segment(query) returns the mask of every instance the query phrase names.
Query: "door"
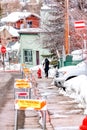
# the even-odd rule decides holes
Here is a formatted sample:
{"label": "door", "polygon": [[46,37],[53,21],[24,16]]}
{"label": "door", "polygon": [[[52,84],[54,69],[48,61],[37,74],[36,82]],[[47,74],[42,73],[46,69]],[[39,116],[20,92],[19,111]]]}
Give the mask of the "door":
{"label": "door", "polygon": [[39,51],[36,51],[36,65],[39,65]]}

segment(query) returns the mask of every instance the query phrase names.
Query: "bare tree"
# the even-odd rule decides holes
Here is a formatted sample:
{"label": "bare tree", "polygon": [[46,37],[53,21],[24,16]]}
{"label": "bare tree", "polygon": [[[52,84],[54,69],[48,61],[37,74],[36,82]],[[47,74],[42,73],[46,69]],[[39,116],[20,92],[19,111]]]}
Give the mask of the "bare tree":
{"label": "bare tree", "polygon": [[41,19],[42,20],[42,24],[43,24],[45,25],[43,27],[43,25],[41,26],[46,30],[47,30],[48,33],[44,34],[43,40],[44,46],[45,47],[50,49],[50,52],[55,54],[56,55],[57,55],[57,51],[61,51],[60,52],[62,51],[62,47],[64,43],[64,4],[63,0],[61,3],[61,1],[57,2],[55,0],[54,4],[49,5],[48,3],[48,7],[49,9],[48,11],[48,15],[47,12],[44,14],[44,18],[45,16],[46,18],[45,20]]}
{"label": "bare tree", "polygon": [[[62,54],[62,50],[63,46],[65,43],[65,20],[66,22],[65,13],[66,9],[65,4],[66,0],[65,1],[63,0],[56,0],[53,2],[56,2],[56,6],[55,7],[53,3],[51,6],[51,11],[49,11],[49,17],[46,18],[47,22],[44,22],[45,24],[44,28],[49,31],[48,32],[44,37],[44,41],[45,47],[49,48],[51,52],[56,53],[56,49],[57,50]],[[70,46],[70,52],[75,49],[79,49],[83,47],[83,40],[84,42],[83,32],[84,30],[75,30],[74,26],[74,22],[77,20],[83,20],[83,18],[86,22],[87,16],[86,18],[87,11],[86,13],[87,9],[87,0],[69,0],[69,6],[68,8],[69,12],[68,16],[69,14],[69,32],[70,40],[69,38]],[[85,31],[85,33],[87,33],[86,30]],[[49,7],[49,4],[48,5]]]}
{"label": "bare tree", "polygon": [[0,4],[0,18],[1,18],[3,10],[2,11],[1,2]]}

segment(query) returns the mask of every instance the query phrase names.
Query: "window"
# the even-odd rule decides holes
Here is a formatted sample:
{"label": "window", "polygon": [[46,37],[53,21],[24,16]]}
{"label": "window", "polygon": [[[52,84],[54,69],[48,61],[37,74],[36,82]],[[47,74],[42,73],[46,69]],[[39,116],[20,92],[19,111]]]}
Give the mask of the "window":
{"label": "window", "polygon": [[32,50],[26,49],[28,50],[24,50],[23,53],[24,59],[24,63],[27,63],[32,64],[33,61],[32,56]]}
{"label": "window", "polygon": [[32,28],[32,21],[28,21],[27,23],[27,27],[30,28]]}

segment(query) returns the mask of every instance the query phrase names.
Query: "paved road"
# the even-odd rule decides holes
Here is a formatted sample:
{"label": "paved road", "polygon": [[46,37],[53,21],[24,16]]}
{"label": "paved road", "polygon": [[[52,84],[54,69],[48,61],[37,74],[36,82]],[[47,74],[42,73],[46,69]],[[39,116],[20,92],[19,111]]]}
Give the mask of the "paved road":
{"label": "paved road", "polygon": [[[47,102],[47,106],[49,114],[49,117],[48,115],[46,126],[47,126],[47,130],[78,130],[80,125],[81,125],[83,118],[84,118],[83,109],[82,109],[78,107],[78,103],[74,101],[75,100],[70,98],[66,96],[65,97],[57,87],[51,85],[52,79],[50,78],[47,79],[43,77],[42,79],[38,79],[36,75],[35,75],[37,83],[38,83],[37,88],[37,93],[36,97],[43,98],[45,95]],[[0,129],[7,130],[14,130],[14,120],[15,116],[14,105],[14,78],[20,78],[21,76],[21,74],[15,74],[11,76],[10,74],[2,74],[4,73],[0,74],[0,85],[1,83],[0,90],[1,94],[0,95]],[[21,130],[25,129],[26,130],[42,130],[42,127],[41,127],[39,118],[38,113],[37,111],[34,111],[30,110],[32,111],[19,112],[19,128],[17,129]],[[3,88],[5,89],[2,89]]]}
{"label": "paved road", "polygon": [[7,130],[12,130],[13,129],[14,119],[14,115],[13,110],[14,108],[13,103],[13,99],[12,101],[14,94],[13,96],[13,91],[12,87],[13,89],[13,84],[14,80],[12,76],[9,74],[4,73],[0,73],[0,129]]}

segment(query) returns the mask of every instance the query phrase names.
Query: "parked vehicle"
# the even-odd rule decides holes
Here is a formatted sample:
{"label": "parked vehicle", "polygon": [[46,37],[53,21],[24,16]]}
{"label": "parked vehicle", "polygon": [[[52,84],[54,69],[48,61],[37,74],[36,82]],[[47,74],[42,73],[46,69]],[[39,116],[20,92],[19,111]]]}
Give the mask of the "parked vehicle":
{"label": "parked vehicle", "polygon": [[57,69],[54,79],[54,85],[58,87],[65,87],[63,86],[65,81],[77,76],[84,74],[87,75],[87,63],[84,61],[74,66],[68,66],[62,67],[58,69]]}

